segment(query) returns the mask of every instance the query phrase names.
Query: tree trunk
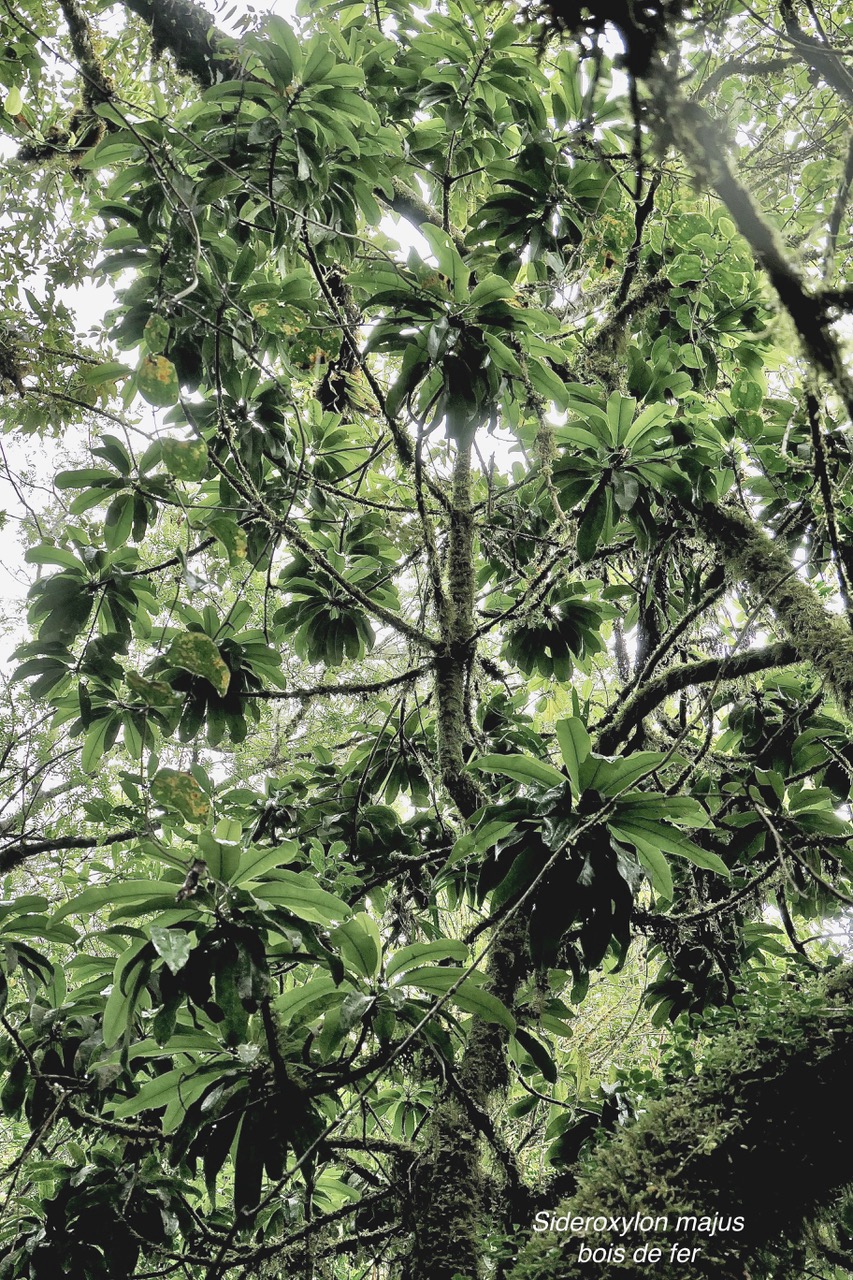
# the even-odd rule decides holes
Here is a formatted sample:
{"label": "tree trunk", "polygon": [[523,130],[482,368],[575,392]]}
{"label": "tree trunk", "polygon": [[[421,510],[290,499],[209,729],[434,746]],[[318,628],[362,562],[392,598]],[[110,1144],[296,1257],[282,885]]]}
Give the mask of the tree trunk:
{"label": "tree trunk", "polygon": [[[741,1028],[720,1039],[711,1049],[699,1075],[649,1105],[639,1120],[590,1157],[571,1202],[554,1210],[567,1218],[667,1218],[667,1227],[651,1231],[631,1230],[622,1237],[609,1226],[604,1231],[540,1231],[522,1252],[511,1280],[648,1280],[650,1273],[662,1280],[757,1280],[776,1264],[773,1275],[793,1274],[777,1267],[780,1260],[792,1260],[805,1228],[851,1179],[850,1152],[853,1141],[853,1110],[846,1104],[853,1061],[853,966],[847,966],[807,993],[793,992],[762,1022],[745,1018]],[[595,1250],[621,1246],[627,1256],[596,1264],[579,1258],[581,1245]],[[701,1218],[744,1218],[742,1230],[699,1230]],[[645,1243],[662,1248],[659,1262],[633,1260],[634,1251]],[[673,1246],[698,1251],[688,1263],[671,1258]],[[678,1217],[692,1221],[677,1231]]]}

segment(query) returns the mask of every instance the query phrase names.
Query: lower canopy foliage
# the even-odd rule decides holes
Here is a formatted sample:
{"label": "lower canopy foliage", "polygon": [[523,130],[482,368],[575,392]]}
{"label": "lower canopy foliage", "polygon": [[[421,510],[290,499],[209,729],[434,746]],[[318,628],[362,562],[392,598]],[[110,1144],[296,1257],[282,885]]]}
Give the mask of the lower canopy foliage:
{"label": "lower canopy foliage", "polygon": [[[850,19],[833,3],[687,4],[301,3],[292,18],[234,10],[217,21],[193,0],[32,3],[0,12],[4,230],[0,346],[5,470],[32,580],[4,695],[0,759],[0,1136],[8,1189],[0,1238],[0,1280],[279,1277],[403,1280],[550,1280],[582,1272],[579,1248],[618,1242],[534,1230],[541,1217],[743,1216],[742,1232],[697,1235],[691,1275],[772,1277],[783,1268],[830,1280],[853,1273],[845,1087],[852,1056],[848,910],[853,900],[851,612],[853,505],[848,338],[853,280]],[[644,1274],[630,1257],[593,1264],[604,1277]]]}

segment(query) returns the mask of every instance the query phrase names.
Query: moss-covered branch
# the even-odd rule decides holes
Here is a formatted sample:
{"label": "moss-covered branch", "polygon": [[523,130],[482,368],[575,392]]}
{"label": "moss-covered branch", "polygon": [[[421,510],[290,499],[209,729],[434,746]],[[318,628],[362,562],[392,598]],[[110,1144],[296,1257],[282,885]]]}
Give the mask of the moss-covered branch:
{"label": "moss-covered branch", "polygon": [[735,177],[720,141],[720,125],[697,103],[688,101],[681,92],[675,73],[657,61],[649,71],[648,82],[652,97],[656,133],[659,139],[670,141],[679,149],[701,183],[714,189],[729,211],[739,231],[749,244],[757,261],[766,271],[783,305],[793,321],[805,354],[819,371],[829,378],[844,402],[849,416],[853,419],[853,384],[840,343],[833,331],[826,298],[810,290],[797,266],[790,259],[778,233],[762,214],[749,192]]}
{"label": "moss-covered branch", "polygon": [[110,100],[114,93],[114,85],[94,47],[90,25],[77,0],[60,0],[60,7],[67,24],[72,47],[82,82],[82,96],[85,106],[90,110],[99,104]]}
{"label": "moss-covered branch", "polygon": [[[699,1076],[676,1087],[665,1099],[651,1103],[639,1119],[589,1159],[571,1202],[558,1210],[568,1217],[667,1217],[669,1227],[654,1237],[630,1233],[621,1241],[608,1231],[582,1235],[546,1230],[532,1237],[512,1273],[512,1280],[618,1280],[646,1280],[650,1273],[664,1280],[738,1280],[768,1276],[774,1258],[790,1259],[805,1228],[851,1179],[847,1153],[853,1140],[853,1114],[845,1102],[853,1059],[853,968],[846,967],[805,996],[794,991],[773,1013],[720,1039],[712,1048]],[[714,1218],[743,1217],[743,1230],[710,1234],[688,1226],[675,1232],[677,1218]],[[581,1242],[588,1247],[624,1246],[625,1259],[592,1265],[577,1260]],[[654,1267],[633,1260],[633,1250],[647,1241],[661,1246],[663,1257]],[[673,1244],[698,1250],[688,1267],[669,1256]],[[771,1274],[794,1274],[785,1267]]]}
{"label": "moss-covered branch", "polygon": [[171,53],[179,70],[206,87],[228,79],[238,78],[240,74],[239,63],[228,48],[226,37],[216,29],[213,17],[200,5],[191,0],[123,0],[126,7],[143,19],[151,31],[154,50],[158,54],[167,50]]}
{"label": "moss-covered branch", "polygon": [[745,514],[735,509],[705,505],[697,514],[697,528],[716,549],[730,581],[744,583],[763,601],[770,606],[802,659],[812,664],[847,714],[853,715],[853,634],[842,618],[827,611],[811,587],[800,578],[784,547],[773,541]]}
{"label": "moss-covered branch", "polygon": [[731,680],[762,671],[796,662],[799,656],[796,646],[790,643],[782,642],[742,653],[684,663],[668,668],[653,679],[641,684],[626,701],[612,722],[600,736],[596,748],[604,754],[612,754],[639,723],[669,696],[691,686]]}

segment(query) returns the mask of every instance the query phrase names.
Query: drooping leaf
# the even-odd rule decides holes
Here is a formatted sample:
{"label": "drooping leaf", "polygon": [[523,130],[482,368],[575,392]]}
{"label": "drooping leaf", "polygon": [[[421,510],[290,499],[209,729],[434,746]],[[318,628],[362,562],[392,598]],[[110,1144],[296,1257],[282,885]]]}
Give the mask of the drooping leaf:
{"label": "drooping leaf", "polygon": [[174,637],[167,654],[168,661],[178,667],[206,679],[222,697],[227,693],[230,685],[231,673],[216,644],[210,637],[200,632],[186,632]]}

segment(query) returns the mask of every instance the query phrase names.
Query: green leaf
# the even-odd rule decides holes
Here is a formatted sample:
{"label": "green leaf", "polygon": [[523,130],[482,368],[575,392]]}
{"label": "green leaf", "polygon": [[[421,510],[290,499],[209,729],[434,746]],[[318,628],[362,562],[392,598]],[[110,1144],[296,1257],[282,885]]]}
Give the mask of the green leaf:
{"label": "green leaf", "polygon": [[127,365],[114,361],[109,361],[97,365],[83,368],[80,372],[81,381],[87,386],[99,386],[123,380],[132,374],[133,370]]}
{"label": "green leaf", "polygon": [[275,878],[251,887],[252,896],[259,902],[283,907],[296,917],[312,923],[327,925],[347,920],[350,916],[350,909],[342,900],[319,887],[309,873],[284,871],[274,872]]}
{"label": "green leaf", "polygon": [[610,822],[608,828],[616,839],[635,848],[638,860],[647,872],[654,889],[663,898],[671,902],[673,896],[673,886],[672,877],[668,862],[662,852],[653,844],[645,840],[636,833],[629,835]]}
{"label": "green leaf", "polygon": [[208,522],[207,526],[226,550],[228,554],[231,565],[235,566],[246,560],[248,548],[248,537],[245,531],[238,525],[236,521],[227,517],[216,517]]}
{"label": "green leaf", "polygon": [[84,576],[86,568],[74,553],[65,548],[43,544],[27,550],[24,558],[27,563],[36,564],[55,564]]}
{"label": "green leaf", "polygon": [[[299,73],[303,62],[301,46],[289,24],[280,16],[274,14],[267,17],[266,22],[266,31],[280,51],[286,55],[288,61],[290,78]],[[290,83],[290,79],[285,78],[285,83]]]}
{"label": "green leaf", "polygon": [[577,716],[558,720],[555,729],[563,760],[569,774],[575,794],[580,792],[580,766],[589,755],[591,750],[591,743],[585,724]]}
{"label": "green leaf", "polygon": [[566,779],[562,773],[549,763],[521,754],[509,754],[505,755],[488,755],[471,762],[469,767],[492,773],[496,773],[522,783],[543,785],[550,788],[565,785]]}
{"label": "green leaf", "polygon": [[550,1083],[555,1084],[558,1079],[558,1072],[556,1064],[547,1049],[538,1039],[522,1028],[516,1027],[515,1038],[545,1079]]}
{"label": "green leaf", "polygon": [[228,691],[230,680],[230,670],[222,658],[215,642],[208,636],[201,632],[185,632],[174,638],[166,656],[171,664],[207,680],[223,698]]}
{"label": "green leaf", "polygon": [[119,957],[114,970],[112,988],[104,1009],[102,1032],[105,1046],[111,1047],[125,1034],[136,1007],[141,991],[137,970],[145,963],[140,954],[150,945],[147,939],[139,939],[132,943]]}
{"label": "green leaf", "polygon": [[[502,1026],[513,1033],[516,1027],[515,1019],[503,1003],[479,985],[475,976],[471,975],[465,978],[457,990],[449,997],[449,1001],[465,1011],[480,1017],[484,1021]],[[401,987],[412,986],[432,996],[444,996],[458,982],[462,971],[456,968],[425,966],[406,971],[399,979],[397,985]],[[477,975],[482,982],[482,975]]]}
{"label": "green leaf", "polygon": [[330,940],[337,948],[348,965],[363,977],[369,980],[374,978],[379,970],[382,953],[382,943],[377,924],[365,913],[359,913],[330,933]]}
{"label": "green leaf", "polygon": [[107,510],[104,525],[104,540],[108,550],[113,551],[125,545],[130,537],[133,525],[135,496],[131,493],[120,493],[110,504]]}
{"label": "green leaf", "polygon": [[421,942],[410,944],[396,952],[386,965],[385,974],[388,983],[398,974],[428,963],[436,963],[442,960],[453,960],[463,964],[468,958],[468,950],[463,942],[450,939],[443,939],[430,942]]}
{"label": "green leaf", "polygon": [[102,757],[112,744],[117,736],[121,721],[119,716],[115,713],[110,713],[95,721],[86,736],[81,757],[81,767],[85,773],[94,773]]}
{"label": "green leaf", "polygon": [[116,485],[117,478],[114,472],[102,469],[92,468],[85,468],[59,472],[54,479],[54,486],[60,490],[93,486],[102,486],[106,481]]}
{"label": "green leaf", "polygon": [[618,391],[614,391],[608,398],[606,410],[608,422],[611,430],[611,444],[616,445],[621,445],[625,443],[633,419],[636,403],[635,398],[622,396]]}
{"label": "green leaf", "polygon": [[327,1002],[329,996],[337,996],[340,1003],[351,989],[348,985],[338,986],[331,977],[321,976],[309,980],[291,990],[284,993],[273,1001],[273,1006],[279,1018],[284,1022],[290,1021],[297,1015],[302,1015],[314,1004],[320,1001]]}
{"label": "green leaf", "polygon": [[201,824],[207,821],[210,810],[209,800],[192,774],[168,768],[159,769],[151,781],[150,789],[152,800],[166,810],[179,813],[189,822]]}
{"label": "green leaf", "polygon": [[163,463],[171,475],[178,479],[197,481],[203,479],[207,468],[208,460],[207,446],[202,440],[182,441],[166,438],[160,441]]}
{"label": "green leaf", "polygon": [[151,355],[156,356],[163,352],[169,340],[170,328],[168,321],[160,315],[153,313],[145,324],[143,331],[143,338]]}
{"label": "green leaf", "polygon": [[569,397],[565,383],[544,360],[532,359],[529,363],[528,368],[529,376],[535,390],[547,400],[553,400],[559,410],[563,411],[568,407]]}
{"label": "green leaf", "polygon": [[594,555],[606,524],[608,513],[608,489],[602,481],[590,497],[579,524],[576,542],[576,549],[579,560],[583,563],[589,561]]}
{"label": "green leaf", "polygon": [[141,880],[114,880],[109,883],[91,886],[62,905],[51,918],[52,923],[60,921],[69,915],[89,916],[103,907],[145,903],[150,900],[158,902],[165,901],[174,903],[178,888],[174,882]]}
{"label": "green leaf", "polygon": [[582,790],[592,788],[607,796],[614,796],[625,790],[639,780],[651,774],[655,768],[666,760],[666,754],[662,752],[635,752],[628,756],[612,758],[591,753],[582,763],[579,770]]}
{"label": "green leaf", "polygon": [[663,796],[656,793],[629,791],[621,794],[613,812],[618,822],[622,816],[643,818],[656,821],[660,819],[682,826],[696,828],[713,826],[711,818],[697,799],[685,796]]}
{"label": "green leaf", "polygon": [[680,831],[650,819],[632,818],[620,818],[619,830],[629,843],[639,840],[643,846],[651,846],[663,852],[686,859],[698,867],[730,878],[731,873],[726,865],[718,855],[704,850],[687,839]]}
{"label": "green leaf", "polygon": [[112,1112],[116,1119],[124,1119],[148,1110],[159,1110],[179,1098],[182,1112],[209,1087],[212,1078],[223,1073],[223,1065],[206,1065],[175,1068],[145,1082],[135,1096],[119,1103]]}
{"label": "green leaf", "polygon": [[194,946],[194,942],[190,934],[183,930],[152,926],[148,929],[150,937],[156,951],[165,962],[170,971],[174,974],[184,967]]}
{"label": "green leaf", "polygon": [[423,223],[420,229],[438,263],[439,270],[449,279],[454,297],[461,301],[466,298],[470,273],[448,233],[430,223]]}
{"label": "green leaf", "polygon": [[492,333],[484,332],[484,338],[491,354],[493,362],[497,368],[509,373],[514,376],[520,378],[524,377],[522,367],[517,357],[508,346]]}
{"label": "green leaf", "polygon": [[137,386],[144,399],[154,407],[168,407],[177,403],[180,393],[180,384],[175,366],[163,355],[149,355],[144,358],[137,371]]}
{"label": "green leaf", "polygon": [[751,411],[760,407],[763,397],[762,390],[758,383],[751,379],[748,375],[744,375],[735,382],[731,391],[732,402],[737,407],[744,410]]}
{"label": "green leaf", "polygon": [[469,300],[471,307],[478,308],[485,307],[499,300],[506,300],[514,298],[515,294],[512,285],[504,277],[492,274],[487,276],[476,285],[470,296]]}
{"label": "green leaf", "polygon": [[7,115],[14,117],[19,116],[23,110],[23,99],[19,88],[15,86],[10,89],[6,96],[4,103],[4,109]]}
{"label": "green leaf", "polygon": [[705,271],[702,260],[698,254],[679,254],[666,270],[671,283],[678,285],[699,281],[703,278]]}
{"label": "green leaf", "polygon": [[295,842],[285,841],[273,848],[251,848],[242,855],[237,868],[228,881],[239,888],[248,885],[255,881],[262,880],[268,871],[277,869],[292,861],[298,856],[299,850]]}

